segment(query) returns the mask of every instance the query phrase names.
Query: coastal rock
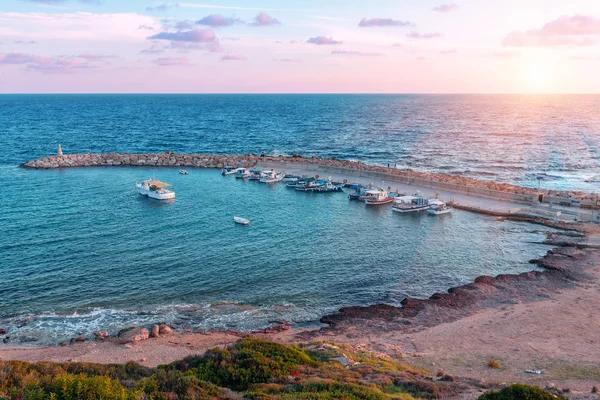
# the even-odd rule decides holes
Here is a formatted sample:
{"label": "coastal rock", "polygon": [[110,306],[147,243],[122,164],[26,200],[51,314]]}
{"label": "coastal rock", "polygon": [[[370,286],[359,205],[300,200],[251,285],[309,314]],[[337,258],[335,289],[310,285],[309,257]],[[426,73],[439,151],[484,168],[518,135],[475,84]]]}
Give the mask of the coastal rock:
{"label": "coastal rock", "polygon": [[171,328],[165,324],[160,324],[159,327],[159,334],[162,335],[168,335],[173,333],[171,332],[173,332]]}
{"label": "coastal rock", "polygon": [[4,334],[8,333],[8,330],[3,328],[0,328],[0,335],[4,335]]}
{"label": "coastal rock", "polygon": [[97,332],[93,332],[93,334],[96,338],[98,340],[103,340],[109,337],[109,335],[107,331],[95,331]]}
{"label": "coastal rock", "polygon": [[158,325],[154,325],[151,330],[150,333],[150,337],[156,338],[160,337],[160,329]]}
{"label": "coastal rock", "polygon": [[118,344],[126,344],[131,343],[136,344],[143,340],[149,339],[149,331],[144,328],[134,327],[126,329],[120,331],[118,337]]}
{"label": "coastal rock", "polygon": [[85,342],[86,339],[85,336],[81,335],[77,337],[75,337],[70,339],[70,343],[83,342]]}

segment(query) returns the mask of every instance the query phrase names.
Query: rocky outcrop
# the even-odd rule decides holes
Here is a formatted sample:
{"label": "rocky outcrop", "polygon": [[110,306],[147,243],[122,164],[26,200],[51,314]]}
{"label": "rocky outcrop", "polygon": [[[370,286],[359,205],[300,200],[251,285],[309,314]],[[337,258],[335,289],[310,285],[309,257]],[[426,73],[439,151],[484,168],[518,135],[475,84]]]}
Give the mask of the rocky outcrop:
{"label": "rocky outcrop", "polygon": [[158,325],[154,325],[151,329],[150,333],[150,337],[155,338],[161,337],[160,336],[159,327]]}
{"label": "rocky outcrop", "polygon": [[516,275],[506,274],[495,276],[479,276],[473,283],[449,289],[447,293],[436,293],[427,299],[406,298],[401,303],[401,307],[383,304],[364,307],[360,306],[344,307],[334,314],[323,316],[320,321],[329,325],[324,331],[331,330],[342,333],[348,329],[370,331],[395,331],[412,332],[443,323],[451,322],[469,315],[478,310],[495,307],[506,304],[531,301],[548,297],[548,293],[577,285],[587,279],[586,269],[591,268],[600,260],[600,252],[593,249],[581,249],[571,246],[551,250],[544,258],[534,261],[545,270],[527,272]]}
{"label": "rocky outcrop", "polygon": [[96,340],[104,340],[108,338],[109,337],[109,333],[106,331],[97,331],[92,333],[95,336]]}
{"label": "rocky outcrop", "polygon": [[159,327],[159,334],[162,335],[169,335],[173,333],[172,329],[168,326],[165,324],[160,324]]}
{"label": "rocky outcrop", "polygon": [[140,342],[149,338],[149,331],[144,328],[132,327],[134,328],[128,328],[120,331],[118,335],[118,343],[123,344],[136,344]]}
{"label": "rocky outcrop", "polygon": [[[450,175],[438,173],[417,171],[406,169],[391,168],[354,161],[337,159],[309,158],[296,155],[290,156],[261,156],[253,154],[241,155],[211,154],[182,154],[170,152],[151,154],[108,153],[100,154],[74,154],[50,156],[44,157],[21,164],[23,168],[43,169],[77,167],[102,166],[149,166],[215,168],[221,168],[227,165],[234,167],[252,167],[262,164],[285,164],[293,167],[314,169],[320,167],[385,174],[401,178],[407,183],[453,191],[452,186],[459,186],[461,191],[468,191],[474,195],[484,195],[472,192],[479,190],[498,192],[526,197],[521,200],[532,201],[536,199],[537,190],[510,184],[471,178],[463,176]],[[593,197],[590,193],[558,191],[553,190],[545,192],[549,196],[567,198],[577,200],[589,200]],[[427,185],[427,182],[433,182],[440,185]]]}

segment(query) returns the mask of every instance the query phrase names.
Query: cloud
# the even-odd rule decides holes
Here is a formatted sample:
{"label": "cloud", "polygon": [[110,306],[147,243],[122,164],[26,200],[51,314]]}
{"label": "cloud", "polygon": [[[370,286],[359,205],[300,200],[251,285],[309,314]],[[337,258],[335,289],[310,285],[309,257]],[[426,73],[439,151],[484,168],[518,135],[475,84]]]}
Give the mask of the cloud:
{"label": "cloud", "polygon": [[358,25],[360,27],[405,27],[409,26],[412,27],[415,25],[411,23],[412,22],[395,20],[387,18],[373,18],[369,19],[363,18]]}
{"label": "cloud", "polygon": [[247,61],[247,58],[243,56],[239,55],[232,54],[228,54],[221,57],[221,61]]}
{"label": "cloud", "polygon": [[153,30],[154,30],[154,27],[147,25],[140,25],[139,24],[138,29]]}
{"label": "cloud", "polygon": [[96,67],[76,58],[64,56],[55,57],[47,56],[40,56],[19,52],[12,52],[7,54],[0,53],[0,65],[25,65],[28,70],[36,71],[46,73],[68,73],[83,69],[91,69]]}
{"label": "cloud", "polygon": [[588,36],[596,35],[600,35],[600,19],[593,16],[585,15],[575,15],[571,16],[562,16],[557,19],[546,24],[542,28],[525,31],[515,31],[510,33],[502,42],[503,46],[524,47],[548,47],[571,46],[590,46],[596,44],[596,40]]}
{"label": "cloud", "polygon": [[155,6],[150,6],[146,7],[146,11],[151,12],[164,12],[171,8],[178,7],[179,7],[179,3],[165,3]]}
{"label": "cloud", "polygon": [[31,40],[27,41],[21,40],[16,40],[18,41],[13,41],[14,44],[34,44],[38,42]]}
{"label": "cloud", "polygon": [[216,37],[214,33],[211,29],[197,29],[193,30],[186,31],[168,32],[162,32],[146,38],[152,40],[162,40],[177,41],[199,43],[210,43],[215,41]]}
{"label": "cloud", "polygon": [[174,26],[174,28],[178,30],[186,30],[191,29],[193,28],[193,24],[191,21],[187,20],[177,22]]}
{"label": "cloud", "polygon": [[381,53],[371,52],[350,51],[346,50],[333,50],[330,54],[339,55],[351,56],[366,57],[376,57],[383,56],[385,55]]}
{"label": "cloud", "polygon": [[187,57],[161,57],[156,59],[151,61],[151,62],[160,66],[191,66],[193,65]]}
{"label": "cloud", "polygon": [[117,58],[117,56],[113,55],[101,54],[81,53],[81,54],[77,56],[77,58],[84,59],[88,61],[93,62],[105,61],[105,60]]}
{"label": "cloud", "polygon": [[505,58],[512,58],[517,57],[521,54],[517,51],[511,50],[506,50],[508,51],[504,51],[496,52],[492,54],[494,57]]}
{"label": "cloud", "polygon": [[413,31],[406,35],[408,38],[415,39],[430,39],[442,37],[442,34],[438,32],[428,33],[426,33],[422,34],[415,31]]}
{"label": "cloud", "polygon": [[587,61],[600,60],[600,56],[591,56],[579,55],[575,55],[571,57],[572,60],[579,61]]}
{"label": "cloud", "polygon": [[196,43],[182,42],[178,42],[172,41],[169,45],[164,48],[166,49],[175,49],[181,52],[188,52],[192,50],[204,50],[213,53],[219,53],[223,50],[218,40],[210,43]]}
{"label": "cloud", "polygon": [[243,21],[236,18],[232,17],[227,18],[221,14],[211,14],[195,22],[195,24],[209,26],[214,28],[230,26]]}
{"label": "cloud", "polygon": [[455,49],[451,49],[449,50],[444,50],[440,51],[440,54],[445,55],[455,54],[459,52]]}
{"label": "cloud", "polygon": [[308,38],[307,43],[318,45],[336,45],[341,44],[344,42],[335,40],[331,37],[319,36],[316,37]]}
{"label": "cloud", "polygon": [[275,18],[270,16],[264,12],[260,12],[254,19],[250,24],[250,25],[258,27],[265,26],[281,25],[281,22]]}
{"label": "cloud", "polygon": [[438,12],[445,13],[457,10],[459,8],[457,4],[451,3],[447,3],[449,4],[442,4],[433,8],[432,11]]}
{"label": "cloud", "polygon": [[280,59],[275,59],[274,61],[286,63],[302,63],[302,60],[298,59],[290,58],[284,58]]}

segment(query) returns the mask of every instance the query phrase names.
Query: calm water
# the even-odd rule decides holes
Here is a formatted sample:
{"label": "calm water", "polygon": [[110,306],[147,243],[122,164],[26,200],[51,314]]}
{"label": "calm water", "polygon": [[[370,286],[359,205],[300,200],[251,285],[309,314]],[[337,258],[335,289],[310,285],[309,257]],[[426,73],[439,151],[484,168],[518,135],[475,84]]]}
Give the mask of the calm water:
{"label": "calm water", "polygon": [[[425,169],[470,172],[509,181],[531,180],[526,176],[543,172],[557,177],[546,184],[583,186],[582,177],[598,173],[596,150],[600,144],[598,136],[598,97],[354,96],[0,96],[0,177],[5,195],[0,205],[0,328],[8,327],[14,341],[51,343],[102,328],[113,332],[127,326],[165,321],[179,327],[255,329],[277,318],[304,324],[346,305],[397,304],[406,296],[423,297],[469,281],[482,274],[515,273],[532,269],[527,260],[541,256],[548,248],[528,242],[543,240],[545,228],[456,211],[442,218],[394,215],[388,207],[370,208],[347,200],[344,194],[317,195],[220,176],[218,171],[192,169],[187,177],[173,169],[101,168],[34,171],[15,168],[19,163],[54,151],[57,142],[68,152],[159,151],[238,153],[267,151],[341,157],[384,163],[388,160]],[[135,180],[153,175],[174,184],[178,199],[173,203],[156,202],[137,195],[133,187]],[[232,215],[241,215],[252,220],[250,227],[233,225]]]}

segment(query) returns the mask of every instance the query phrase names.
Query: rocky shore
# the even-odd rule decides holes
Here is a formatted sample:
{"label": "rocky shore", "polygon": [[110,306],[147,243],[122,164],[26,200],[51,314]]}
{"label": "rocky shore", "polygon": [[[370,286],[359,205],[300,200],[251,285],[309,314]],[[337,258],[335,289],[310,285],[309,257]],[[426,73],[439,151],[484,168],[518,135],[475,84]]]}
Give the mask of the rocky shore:
{"label": "rocky shore", "polygon": [[[424,181],[431,181],[450,186],[454,185],[463,187],[506,193],[514,195],[533,196],[537,195],[537,189],[524,187],[515,185],[460,176],[429,172],[425,172],[366,164],[355,161],[309,157],[304,157],[299,155],[285,156],[262,156],[254,154],[240,155],[212,154],[182,154],[170,152],[151,154],[108,153],[100,154],[72,154],[49,156],[29,161],[20,165],[24,168],[41,169],[100,166],[150,166],[173,167],[222,168],[227,165],[234,167],[253,167],[265,164],[273,164],[321,167],[335,168],[392,175],[406,179],[416,179]],[[550,190],[545,192],[549,196],[569,198],[576,200],[588,200],[592,198],[589,193],[575,191],[571,192]]]}
{"label": "rocky shore", "polygon": [[588,273],[597,261],[598,251],[594,249],[588,249],[583,246],[584,237],[570,232],[550,234],[545,243],[559,247],[549,251],[543,258],[529,261],[542,269],[518,274],[503,274],[496,276],[479,276],[473,283],[451,288],[445,293],[436,293],[427,299],[406,298],[401,303],[401,308],[385,304],[366,306],[344,307],[334,314],[323,316],[319,321],[329,325],[323,332],[331,331],[338,334],[349,329],[356,335],[359,330],[361,335],[365,335],[374,330],[381,332],[388,331],[410,333],[457,320],[473,314],[482,309],[499,307],[506,304],[514,304],[541,300],[548,297],[551,293],[583,284],[588,277]]}

